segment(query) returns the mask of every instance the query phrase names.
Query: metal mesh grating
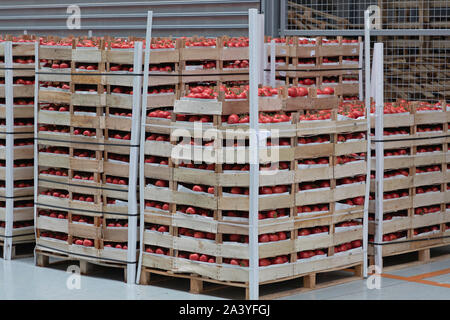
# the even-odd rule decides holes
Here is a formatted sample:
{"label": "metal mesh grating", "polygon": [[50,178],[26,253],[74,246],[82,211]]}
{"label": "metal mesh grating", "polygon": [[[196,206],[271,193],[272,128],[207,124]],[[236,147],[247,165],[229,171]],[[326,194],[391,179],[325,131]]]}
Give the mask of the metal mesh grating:
{"label": "metal mesh grating", "polygon": [[449,37],[442,36],[438,37],[428,36],[399,36],[391,37],[383,36],[382,39],[385,47],[384,51],[385,93],[386,100],[394,100],[398,99],[434,101],[445,100],[450,100],[450,44]]}
{"label": "metal mesh grating", "polygon": [[405,1],[382,0],[286,0],[287,10],[287,14],[286,29],[290,30],[345,29],[363,29],[364,17],[364,10],[371,5],[375,5],[379,6],[382,12],[383,21],[383,29],[450,29],[450,1],[440,0],[403,0]]}
{"label": "metal mesh grating", "polygon": [[[393,100],[400,99],[434,101],[450,100],[450,1],[432,0],[408,0],[402,1],[378,0],[286,0],[281,3],[285,5],[284,29],[290,34],[305,35],[311,34],[318,35],[317,30],[333,31],[336,35],[341,31],[353,31],[355,35],[363,35],[364,21],[364,11],[371,5],[379,5],[382,15],[382,35],[373,37],[373,41],[383,42],[385,50],[385,100]],[[436,28],[444,35],[436,36]],[[414,30],[420,30],[416,36]]]}

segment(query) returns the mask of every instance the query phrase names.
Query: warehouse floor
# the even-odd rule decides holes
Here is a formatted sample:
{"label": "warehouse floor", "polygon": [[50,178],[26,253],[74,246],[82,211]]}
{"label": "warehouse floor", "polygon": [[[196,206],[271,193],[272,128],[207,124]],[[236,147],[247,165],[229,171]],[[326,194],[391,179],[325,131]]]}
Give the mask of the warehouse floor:
{"label": "warehouse floor", "polygon": [[[189,281],[185,279],[178,279],[157,278],[155,285],[149,286],[128,285],[122,282],[123,276],[123,270],[96,266],[90,276],[80,276],[80,289],[69,289],[66,284],[70,278],[70,274],[66,272],[69,263],[63,263],[47,268],[35,267],[33,258],[26,258],[10,261],[0,260],[0,300],[13,299],[101,299],[109,300],[120,299],[182,299],[186,300],[211,299],[243,299],[243,289],[238,288],[210,287],[205,285],[206,293],[201,295],[188,294],[189,286]],[[381,289],[367,289],[366,280],[359,280],[334,286],[291,295],[282,299],[311,299],[315,300],[342,299],[450,299],[450,258],[441,259],[434,262],[392,271],[386,270],[381,282]],[[385,265],[414,261],[414,254],[389,258]],[[450,246],[432,249],[432,257],[450,254]],[[278,284],[278,288],[290,288],[291,283]],[[340,277],[339,273],[327,275],[330,280]],[[268,291],[278,289],[272,285]],[[261,292],[268,290],[262,287]]]}

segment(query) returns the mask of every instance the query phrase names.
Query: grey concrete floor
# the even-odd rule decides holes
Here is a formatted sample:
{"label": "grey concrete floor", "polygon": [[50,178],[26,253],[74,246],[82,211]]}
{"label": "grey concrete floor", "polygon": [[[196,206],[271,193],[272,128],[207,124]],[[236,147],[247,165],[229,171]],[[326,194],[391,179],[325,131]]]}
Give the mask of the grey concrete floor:
{"label": "grey concrete floor", "polygon": [[[0,260],[0,300],[15,299],[62,299],[66,300],[89,299],[112,300],[137,299],[155,300],[176,299],[191,300],[214,299],[243,299],[244,290],[239,288],[219,287],[204,285],[207,291],[201,295],[189,294],[189,281],[185,279],[169,279],[162,277],[156,277],[157,283],[152,286],[128,285],[123,282],[123,270],[96,266],[90,276],[80,276],[80,289],[69,289],[66,284],[71,275],[66,271],[70,263],[65,262],[46,268],[35,267],[33,258],[26,258],[10,261]],[[422,300],[431,299],[435,300],[450,299],[450,289],[441,287],[395,279],[381,278],[381,289],[367,289],[366,280],[359,280],[339,285],[296,294],[281,299],[312,300],[343,299],[353,300],[358,299],[418,299]],[[399,276],[408,277],[450,268],[450,259],[448,259],[385,273]],[[262,287],[260,291],[265,294],[298,287],[296,280],[284,283]],[[450,273],[425,279],[441,283],[450,283]],[[339,272],[322,276],[318,281],[332,280],[340,276]],[[450,246],[435,250],[440,254],[450,253]],[[399,259],[393,259],[389,264],[395,264]],[[412,262],[415,257],[408,257]]]}

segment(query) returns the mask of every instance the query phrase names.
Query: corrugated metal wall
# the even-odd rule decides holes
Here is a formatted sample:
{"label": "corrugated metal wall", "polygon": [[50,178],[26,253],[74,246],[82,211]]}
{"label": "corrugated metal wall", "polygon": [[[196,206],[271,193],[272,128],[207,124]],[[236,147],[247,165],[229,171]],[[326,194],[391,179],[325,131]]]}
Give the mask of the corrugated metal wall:
{"label": "corrugated metal wall", "polygon": [[[242,35],[248,33],[248,8],[255,8],[262,9],[261,0],[230,0],[224,1],[220,0],[148,1],[124,1],[114,0],[93,2],[86,0],[77,0],[73,1],[63,0],[22,0],[10,1],[0,0],[0,34],[21,34],[26,30],[29,34],[52,35],[87,35],[90,29],[93,35],[105,35],[126,36],[130,35],[145,36],[146,19],[148,10],[154,10],[153,36],[176,36],[202,34],[207,36],[222,35]],[[69,14],[66,9],[71,5],[78,5],[81,10],[81,30],[69,30],[66,24]]]}

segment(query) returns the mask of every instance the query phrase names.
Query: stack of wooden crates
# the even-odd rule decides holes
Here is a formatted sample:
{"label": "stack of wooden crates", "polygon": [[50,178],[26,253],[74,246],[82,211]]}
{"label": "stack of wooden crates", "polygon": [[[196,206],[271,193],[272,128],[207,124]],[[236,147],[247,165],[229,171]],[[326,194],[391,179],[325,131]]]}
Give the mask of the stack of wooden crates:
{"label": "stack of wooden crates", "polygon": [[[36,211],[37,248],[38,264],[43,265],[47,264],[51,255],[80,260],[84,272],[88,262],[125,268],[136,268],[136,242],[129,242],[129,233],[137,234],[137,181],[140,104],[140,71],[142,67],[142,47],[129,50],[114,50],[105,39],[97,39],[95,47],[86,48],[78,45],[76,39],[71,46],[57,46],[39,45],[37,56],[41,63],[38,70],[39,87],[37,123],[39,127],[37,136],[39,172]],[[121,66],[119,72],[114,66]]]}
{"label": "stack of wooden crates", "polygon": [[[249,170],[242,167],[249,163],[248,138],[248,124],[229,125],[225,119],[232,114],[244,115],[249,113],[249,100],[226,100],[219,89],[221,84],[231,80],[242,81],[241,75],[235,78],[225,70],[183,70],[187,60],[201,60],[205,57],[223,67],[224,56],[228,60],[248,59],[248,47],[230,49],[220,46],[221,40],[217,39],[217,47],[184,48],[182,43],[168,52],[175,57],[178,50],[182,77],[180,90],[169,93],[158,94],[151,87],[147,103],[145,147],[145,161],[143,175],[143,229],[141,283],[150,283],[150,274],[158,274],[191,279],[191,292],[201,292],[204,281],[246,288],[248,294],[249,267],[248,224],[249,198]],[[259,254],[260,260],[259,283],[263,284],[296,278],[305,277],[304,286],[314,287],[317,273],[339,269],[354,268],[355,276],[361,276],[363,259],[362,240],[363,199],[365,191],[365,178],[351,184],[342,179],[366,175],[366,159],[365,120],[344,119],[336,114],[340,100],[338,93],[327,97],[319,96],[311,87],[307,97],[287,97],[287,88],[281,88],[276,96],[259,98],[260,111],[291,114],[291,121],[275,124],[260,124],[260,131],[279,129],[278,146],[274,135],[269,139],[271,145],[260,148],[260,166],[267,168],[275,155],[279,156],[280,170],[265,174],[261,171],[260,182],[259,211],[263,215],[276,211],[271,217],[259,221]],[[186,98],[190,88],[206,81],[215,82],[216,99],[194,99]],[[330,120],[299,121],[301,115],[320,112],[330,113]],[[205,117],[199,137],[195,123],[184,120],[190,116]],[[161,62],[170,54],[156,51],[150,54],[151,63]],[[307,190],[304,185],[325,182],[322,188]],[[263,188],[275,190],[278,185],[284,190],[271,194],[262,194]],[[230,169],[229,165],[234,166],[238,157],[242,157],[241,169]],[[341,158],[350,158],[354,161],[340,162]],[[320,159],[325,159],[325,163],[315,163]],[[234,159],[227,163],[225,157]],[[232,191],[240,189],[241,195]],[[200,154],[207,157],[193,158]],[[234,145],[241,142],[241,148]],[[168,114],[157,115],[162,111]]]}
{"label": "stack of wooden crates", "polygon": [[[448,235],[450,231],[450,206],[449,145],[448,128],[450,120],[450,110],[444,101],[440,102],[440,106],[433,106],[427,103],[398,101],[391,105],[395,108],[404,108],[405,112],[397,114],[384,114],[384,172],[383,183],[384,195],[382,212],[383,220],[379,221],[375,219],[376,204],[375,199],[376,186],[374,178],[370,187],[374,197],[370,204],[369,209],[371,214],[369,228],[370,242],[380,243],[375,237],[376,231],[381,223],[382,257],[386,257],[411,252],[419,252],[419,258],[424,261],[430,259],[430,248],[444,246],[449,243]],[[370,246],[369,251],[370,260],[374,262],[375,246]],[[372,153],[372,168],[375,169],[376,161]]]}
{"label": "stack of wooden crates", "polygon": [[14,38],[8,35],[0,44],[0,145],[0,244],[3,248],[3,258],[9,259],[20,255],[20,251],[34,242],[33,199],[33,163],[34,153],[33,149],[34,121],[33,103],[34,93],[34,52],[33,39],[29,37]]}
{"label": "stack of wooden crates", "polygon": [[[284,82],[287,85],[302,86],[321,89],[328,86],[334,88],[337,96],[344,100],[359,99],[360,89],[359,81],[361,77],[360,68],[362,65],[362,59],[360,55],[361,36],[352,43],[340,35],[334,39],[322,37],[310,38],[304,38],[303,41],[298,37],[288,37],[281,43],[276,43],[275,57],[276,63],[276,75],[279,84]],[[268,49],[268,55],[270,58],[270,46]],[[270,43],[270,37],[265,40]]]}

